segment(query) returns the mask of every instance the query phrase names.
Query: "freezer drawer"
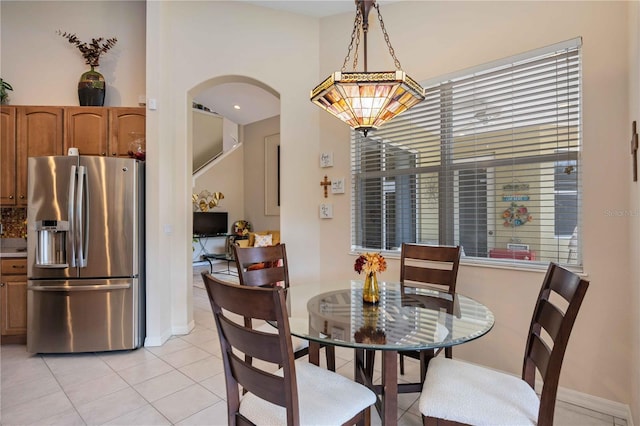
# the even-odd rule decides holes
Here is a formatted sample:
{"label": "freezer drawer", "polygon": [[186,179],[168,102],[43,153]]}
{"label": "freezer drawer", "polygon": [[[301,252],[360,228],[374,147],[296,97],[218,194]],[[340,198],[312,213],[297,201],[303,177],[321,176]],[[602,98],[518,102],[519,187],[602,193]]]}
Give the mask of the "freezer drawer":
{"label": "freezer drawer", "polygon": [[27,299],[27,351],[33,353],[63,353],[104,351],[133,349],[141,346],[144,335],[144,324],[142,298],[138,279],[120,279],[98,280],[84,280],[54,281],[45,280],[37,281],[32,280],[28,281]]}

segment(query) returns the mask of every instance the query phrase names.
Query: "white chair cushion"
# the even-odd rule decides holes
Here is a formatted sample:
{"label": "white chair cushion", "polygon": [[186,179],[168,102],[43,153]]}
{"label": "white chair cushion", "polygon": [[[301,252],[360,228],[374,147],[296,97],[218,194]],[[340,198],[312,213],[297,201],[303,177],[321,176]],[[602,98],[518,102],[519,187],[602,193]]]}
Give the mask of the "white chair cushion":
{"label": "white chair cushion", "polygon": [[[303,339],[293,336],[291,336],[292,341],[293,351],[296,352],[299,350],[307,348],[309,346],[309,342],[307,340]],[[273,333],[273,334],[277,333],[277,329],[271,325],[267,323],[263,323],[255,327],[255,329],[266,333]]]}
{"label": "white chair cushion", "polygon": [[[299,403],[300,425],[341,425],[361,411],[375,402],[376,398],[373,392],[364,386],[336,373],[324,369],[299,359],[295,364]],[[259,398],[248,392],[241,398],[240,407],[240,413],[248,419],[257,425],[286,425],[286,409]],[[280,369],[275,374],[282,375],[284,370]]]}
{"label": "white chair cushion", "polygon": [[437,357],[430,361],[419,402],[419,409],[423,415],[475,425],[536,425],[538,416],[539,400],[534,390],[523,380],[517,377],[453,359]]}

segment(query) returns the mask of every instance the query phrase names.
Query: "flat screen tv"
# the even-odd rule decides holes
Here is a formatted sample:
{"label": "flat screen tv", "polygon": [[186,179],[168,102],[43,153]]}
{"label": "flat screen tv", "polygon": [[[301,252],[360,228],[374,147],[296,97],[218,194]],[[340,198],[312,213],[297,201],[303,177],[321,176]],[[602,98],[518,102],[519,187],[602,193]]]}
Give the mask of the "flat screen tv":
{"label": "flat screen tv", "polygon": [[201,237],[214,236],[228,233],[228,212],[193,212],[193,235]]}

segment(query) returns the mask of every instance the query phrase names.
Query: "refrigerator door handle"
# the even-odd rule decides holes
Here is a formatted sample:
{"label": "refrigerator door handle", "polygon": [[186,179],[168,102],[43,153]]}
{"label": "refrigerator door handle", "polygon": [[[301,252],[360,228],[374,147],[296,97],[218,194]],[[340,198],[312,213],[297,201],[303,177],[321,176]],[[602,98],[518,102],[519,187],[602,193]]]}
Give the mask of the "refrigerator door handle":
{"label": "refrigerator door handle", "polygon": [[35,286],[29,287],[29,290],[34,291],[58,291],[65,292],[88,291],[94,291],[98,290],[103,291],[116,290],[127,289],[131,288],[131,283],[126,284],[97,285],[62,286]]}
{"label": "refrigerator door handle", "polygon": [[86,167],[84,166],[78,166],[78,193],[76,207],[76,212],[77,216],[76,221],[78,232],[78,266],[82,268],[87,266],[89,229],[89,221],[88,206],[89,198]]}
{"label": "refrigerator door handle", "polygon": [[76,185],[77,177],[76,179],[77,168],[74,164],[71,167],[71,176],[69,182],[69,190],[68,197],[69,201],[68,205],[69,225],[69,238],[71,245],[71,252],[70,261],[71,267],[77,267],[76,258],[76,234],[75,211],[75,207],[74,203],[76,198]]}

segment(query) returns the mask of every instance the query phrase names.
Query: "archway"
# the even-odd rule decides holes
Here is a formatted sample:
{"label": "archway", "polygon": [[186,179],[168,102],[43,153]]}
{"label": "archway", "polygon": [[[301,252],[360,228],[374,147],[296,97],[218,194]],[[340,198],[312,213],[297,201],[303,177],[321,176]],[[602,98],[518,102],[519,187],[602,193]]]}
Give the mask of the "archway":
{"label": "archway", "polygon": [[[194,176],[189,193],[198,193],[204,190],[224,193],[224,198],[215,210],[229,212],[229,226],[236,220],[242,219],[249,220],[254,226],[254,230],[273,229],[280,229],[279,216],[267,212],[263,201],[257,203],[256,199],[264,199],[265,157],[265,137],[279,134],[280,118],[280,96],[278,92],[260,81],[246,76],[230,75],[211,78],[195,86],[187,92],[187,125],[188,156],[194,156],[194,118],[204,112],[209,114],[216,113],[237,127],[236,137],[229,143],[223,142],[224,152],[199,170]],[[196,263],[203,250],[210,253],[216,253],[224,250],[224,238],[216,241],[208,241],[203,245],[199,239],[193,247],[193,259]],[[242,104],[239,114],[232,115],[235,121],[228,120],[229,110],[235,103]],[[194,279],[192,283],[199,283],[199,278],[189,270],[189,275]],[[193,109],[193,103],[199,105],[199,109]],[[193,164],[189,164],[189,169],[193,174]],[[243,185],[240,190],[238,182]]]}

